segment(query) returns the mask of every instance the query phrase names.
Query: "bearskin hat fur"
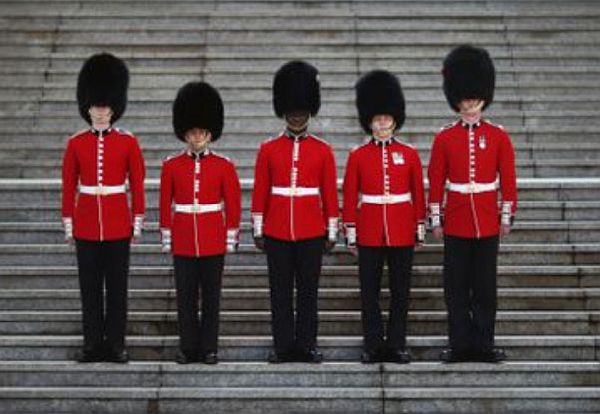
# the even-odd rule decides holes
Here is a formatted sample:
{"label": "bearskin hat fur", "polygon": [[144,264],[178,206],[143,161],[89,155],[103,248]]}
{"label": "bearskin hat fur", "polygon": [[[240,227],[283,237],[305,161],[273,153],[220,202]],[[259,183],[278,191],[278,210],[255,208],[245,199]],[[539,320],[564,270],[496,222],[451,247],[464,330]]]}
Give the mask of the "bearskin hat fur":
{"label": "bearskin hat fur", "polygon": [[78,77],[77,88],[77,98],[80,114],[87,122],[91,124],[91,119],[88,112],[91,106],[109,106],[113,112],[111,122],[114,123],[122,116],[125,111],[127,102],[127,91],[129,83],[129,73],[126,64],[120,59],[108,53],[101,53],[92,56],[86,60],[81,69]]}
{"label": "bearskin hat fur", "polygon": [[465,99],[481,99],[485,102],[483,108],[484,109],[492,103],[494,95],[495,83],[495,70],[493,62],[488,52],[484,49],[468,45],[461,45],[452,50],[444,60],[442,73],[443,75],[443,87],[446,98],[450,106],[457,112],[459,112],[459,103]]}
{"label": "bearskin hat fur", "polygon": [[281,118],[287,113],[293,111],[307,111],[314,117],[319,111],[321,102],[320,97],[320,86],[318,74],[318,70],[310,64],[303,61],[291,61],[283,65],[276,73],[273,82],[273,105],[276,115]]}
{"label": "bearskin hat fur", "polygon": [[397,130],[401,128],[405,120],[405,102],[400,83],[396,76],[389,72],[384,70],[374,70],[362,76],[355,85],[356,95],[356,105],[358,110],[360,123],[366,133],[371,133],[371,123],[374,116],[380,114],[386,114],[390,115],[394,118]]}
{"label": "bearskin hat fur", "polygon": [[221,135],[223,129],[224,117],[224,109],[222,100],[218,91],[208,83],[204,82],[189,82],[179,90],[173,105],[173,126],[175,134],[180,140],[185,141],[185,135],[188,130],[195,128],[200,128],[209,130],[212,135],[212,141],[216,141]]}

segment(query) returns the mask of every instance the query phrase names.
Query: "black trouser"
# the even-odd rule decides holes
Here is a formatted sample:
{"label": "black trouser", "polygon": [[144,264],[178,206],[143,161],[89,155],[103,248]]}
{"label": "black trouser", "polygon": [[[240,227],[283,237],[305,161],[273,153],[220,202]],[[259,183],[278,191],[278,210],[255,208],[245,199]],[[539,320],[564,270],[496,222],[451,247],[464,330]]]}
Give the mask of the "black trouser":
{"label": "black trouser", "polygon": [[444,284],[445,298],[448,311],[448,322],[450,347],[457,353],[482,352],[487,352],[492,350],[494,343],[494,329],[497,301],[496,283],[498,250],[499,240],[498,236],[479,239],[470,239],[446,236],[445,240],[444,261]]}
{"label": "black trouser", "polygon": [[[124,349],[127,311],[127,291],[130,249],[130,239],[110,241],[90,241],[77,239],[76,244],[80,290],[81,295],[84,348],[91,351],[98,351],[105,347],[110,351],[120,351]],[[104,311],[105,305],[104,290],[106,290],[106,314]]]}
{"label": "black trouser", "polygon": [[[177,296],[178,324],[180,340],[180,348],[187,356],[196,356],[211,352],[217,352],[221,287],[224,262],[224,255],[196,257],[174,256],[174,266]],[[200,322],[198,312],[199,288],[202,293],[202,317]]]}
{"label": "black trouser", "polygon": [[[362,308],[362,319],[364,347],[367,352],[374,353],[380,352],[385,348],[396,350],[404,350],[406,343],[406,330],[409,301],[410,282],[414,250],[414,247],[363,247],[359,246],[358,251],[359,273]],[[384,340],[384,330],[379,302],[379,297],[384,264],[386,260],[388,265],[390,294],[389,317],[387,328],[387,345]]]}
{"label": "black trouser", "polygon": [[[321,269],[324,242],[324,238],[316,238],[293,242],[265,237],[265,248],[267,255],[270,287],[272,322],[272,330],[275,352],[282,353],[296,350],[302,352],[315,348],[317,337],[318,315],[318,285]],[[297,315],[294,320],[293,295],[295,281],[297,293],[296,306]]]}

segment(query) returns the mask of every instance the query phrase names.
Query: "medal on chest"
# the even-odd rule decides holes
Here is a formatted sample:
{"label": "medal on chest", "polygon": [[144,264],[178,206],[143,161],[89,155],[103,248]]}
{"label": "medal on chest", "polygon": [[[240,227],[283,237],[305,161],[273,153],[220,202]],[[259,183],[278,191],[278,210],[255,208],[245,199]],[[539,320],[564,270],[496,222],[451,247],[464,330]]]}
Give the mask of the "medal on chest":
{"label": "medal on chest", "polygon": [[405,164],[405,160],[403,154],[399,152],[393,152],[392,155],[393,164],[396,165],[403,165]]}
{"label": "medal on chest", "polygon": [[479,138],[479,147],[481,150],[485,150],[487,146],[486,139],[485,135],[481,135]]}

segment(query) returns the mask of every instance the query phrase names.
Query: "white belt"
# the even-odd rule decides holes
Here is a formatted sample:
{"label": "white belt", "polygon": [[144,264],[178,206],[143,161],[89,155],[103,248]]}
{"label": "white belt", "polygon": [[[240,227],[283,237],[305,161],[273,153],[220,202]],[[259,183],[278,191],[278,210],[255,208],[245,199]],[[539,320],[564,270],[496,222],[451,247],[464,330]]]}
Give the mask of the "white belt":
{"label": "white belt", "polygon": [[315,187],[277,187],[273,186],[271,191],[273,195],[288,196],[288,197],[295,196],[311,196],[320,195],[319,188]]}
{"label": "white belt", "polygon": [[103,185],[95,186],[91,186],[79,185],[79,193],[83,194],[94,195],[109,195],[122,193],[126,193],[126,187],[124,183],[123,185],[109,186]]}
{"label": "white belt", "polygon": [[217,204],[175,204],[175,212],[182,213],[191,213],[189,214],[198,213],[205,213],[221,211],[223,206],[219,203]]}
{"label": "white belt", "polygon": [[449,183],[448,190],[464,194],[479,193],[494,191],[498,190],[498,182],[497,181],[490,183],[476,183],[476,182],[460,184],[456,183]]}
{"label": "white belt", "polygon": [[361,204],[394,204],[407,202],[411,202],[412,198],[410,193],[405,193],[401,194],[377,195],[369,195],[361,194]]}

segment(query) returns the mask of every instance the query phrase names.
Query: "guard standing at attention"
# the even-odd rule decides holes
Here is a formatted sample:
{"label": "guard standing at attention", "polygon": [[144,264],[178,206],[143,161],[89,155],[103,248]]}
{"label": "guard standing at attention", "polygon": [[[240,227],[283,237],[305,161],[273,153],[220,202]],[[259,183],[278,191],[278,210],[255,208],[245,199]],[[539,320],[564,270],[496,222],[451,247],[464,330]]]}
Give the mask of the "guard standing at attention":
{"label": "guard standing at attention", "polygon": [[[115,128],[114,124],[122,117],[126,107],[129,76],[125,62],[110,54],[104,53],[91,56],[84,64],[79,74],[77,88],[77,98],[81,116],[92,126],[77,133],[69,139],[64,156],[62,171],[62,217],[66,240],[76,246],[82,307],[83,337],[83,347],[76,359],[81,362],[107,361],[123,363],[129,361],[125,346],[125,339],[127,308],[127,287],[131,238],[140,239],[144,216],[144,160],[137,138],[129,132]],[[132,208],[128,205],[126,181],[131,192]]]}
{"label": "guard standing at attention", "polygon": [[492,103],[495,85],[495,70],[493,62],[486,50],[465,44],[452,50],[445,59],[443,66],[444,92],[451,108],[461,116],[459,120],[445,127],[435,136],[428,171],[430,185],[429,200],[429,213],[434,236],[438,240],[444,239],[444,291],[448,311],[449,347],[441,353],[441,359],[446,362],[471,361],[497,362],[506,359],[505,351],[494,346],[494,329],[497,304],[497,263],[499,236],[509,235],[517,206],[517,197],[514,149],[506,129],[482,118],[482,112]]}

